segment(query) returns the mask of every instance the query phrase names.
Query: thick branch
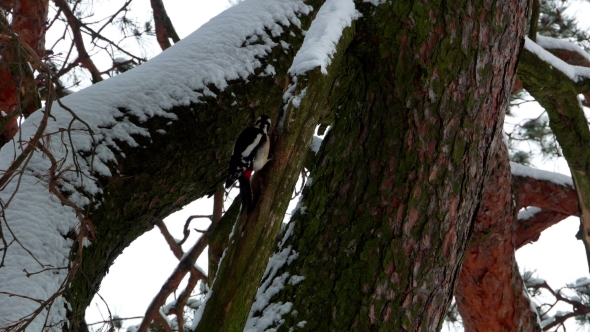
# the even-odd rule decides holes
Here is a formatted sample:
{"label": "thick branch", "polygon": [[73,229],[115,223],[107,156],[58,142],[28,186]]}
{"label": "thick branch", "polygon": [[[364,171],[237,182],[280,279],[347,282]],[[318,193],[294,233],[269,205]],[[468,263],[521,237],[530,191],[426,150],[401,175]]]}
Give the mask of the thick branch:
{"label": "thick branch", "polygon": [[[515,196],[517,197],[517,210],[530,206],[533,206],[567,215],[577,215],[579,211],[577,199],[576,190],[570,185],[557,183],[553,181],[540,179],[520,174],[516,175],[512,172],[512,184]],[[544,172],[549,176],[555,173],[542,171],[534,169],[535,172]]]}
{"label": "thick branch", "polygon": [[531,40],[536,41],[537,30],[539,21],[540,13],[540,0],[533,0],[532,2],[530,24],[528,35],[528,36]]}
{"label": "thick branch", "polygon": [[[516,232],[515,245],[517,249],[530,242],[536,241],[539,237],[541,232],[569,216],[579,215],[579,210],[577,196],[576,192],[572,185],[557,183],[548,179],[557,176],[565,179],[565,176],[557,175],[553,173],[534,169],[535,173],[543,175],[545,172],[547,180],[539,179],[521,174],[523,172],[517,172],[519,175],[512,174],[512,185],[514,194],[517,198],[517,209],[533,206],[543,209],[540,212],[536,213],[530,218],[523,220],[518,220]],[[526,166],[518,166],[519,169],[526,170]]]}
{"label": "thick branch", "polygon": [[531,242],[537,241],[542,231],[543,231],[570,216],[559,212],[548,210],[541,210],[533,215],[531,218],[517,221],[518,226],[517,226],[515,242],[515,250]]}
{"label": "thick branch", "polygon": [[577,83],[553,66],[529,50],[523,49],[518,70],[518,74],[525,88],[546,110],[550,119],[550,126],[560,145],[570,168],[575,185],[580,208],[581,230],[581,238],[585,245],[587,258],[590,262],[590,139],[590,131],[588,127],[588,122],[577,99],[579,93],[590,91],[589,80],[581,80]]}
{"label": "thick branch", "polygon": [[150,2],[153,12],[157,40],[162,50],[168,49],[171,45],[169,39],[170,38],[176,43],[180,41],[180,39],[176,32],[172,23],[166,11],[162,0],[150,0]]}

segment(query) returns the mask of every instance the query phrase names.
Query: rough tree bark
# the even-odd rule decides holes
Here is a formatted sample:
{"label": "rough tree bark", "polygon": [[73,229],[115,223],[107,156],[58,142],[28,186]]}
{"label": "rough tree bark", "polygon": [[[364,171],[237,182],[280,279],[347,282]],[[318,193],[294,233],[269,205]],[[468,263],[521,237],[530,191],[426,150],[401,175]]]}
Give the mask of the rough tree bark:
{"label": "rough tree bark", "polygon": [[530,303],[514,256],[516,232],[518,225],[516,216],[517,210],[513,197],[510,167],[507,148],[502,139],[498,137],[490,167],[491,171],[485,183],[484,195],[476,218],[471,241],[467,250],[455,293],[457,305],[466,331],[541,331],[536,314],[530,310]]}
{"label": "rough tree bark", "polygon": [[16,33],[39,57],[45,56],[45,34],[49,0],[18,0],[12,2],[12,7],[3,2],[3,8],[12,9],[12,20],[9,24],[6,18],[0,12],[0,31],[2,35],[0,42],[1,49],[0,56],[0,111],[4,111],[4,115],[0,115],[0,147],[12,139],[18,130],[18,119],[20,115],[27,117],[42,106],[31,67],[28,64],[27,52],[23,51],[19,41],[11,36]]}
{"label": "rough tree bark", "polygon": [[[274,138],[278,151],[276,164],[261,174],[262,208],[274,213],[249,222],[247,235],[264,234],[263,241],[273,241],[286,205],[285,198],[272,195],[292,190],[314,124],[326,109],[335,117],[334,125],[318,157],[312,186],[306,191],[303,203],[308,212],[296,215],[294,234],[288,241],[300,255],[288,268],[289,273],[307,278],[296,287],[290,286],[278,296],[291,302],[300,316],[287,315],[284,327],[305,319],[308,330],[433,330],[439,327],[450,299],[481,195],[494,137],[501,129],[501,119],[510,93],[527,15],[526,0],[494,2],[482,1],[388,3],[377,6],[359,1],[355,4],[364,16],[342,36],[327,77],[315,70],[306,78],[316,90],[309,90],[297,112],[282,114],[289,133]],[[137,143],[150,149],[123,147],[116,164],[110,165],[113,177],[100,179],[104,190],[99,206],[88,206],[88,215],[96,228],[96,239],[83,253],[82,266],[65,295],[69,303],[69,331],[85,331],[84,312],[112,263],[125,247],[160,219],[211,191],[223,176],[235,134],[254,120],[256,114],[266,113],[278,123],[283,94],[290,82],[287,72],[307,30],[321,3],[317,1],[308,15],[301,15],[301,28],[290,25],[272,40],[288,42],[289,48],[274,47],[248,81],[231,81],[222,92],[210,85],[210,93],[201,103],[170,109],[179,119],[168,125],[169,119],[153,117],[140,124],[151,133],[166,127],[168,135],[136,136]],[[208,310],[233,308],[219,323],[226,330],[241,330],[254,292],[273,243],[257,242],[235,247],[251,250],[233,262],[242,265],[256,258],[255,270],[232,282],[233,271],[219,269],[220,284],[248,282],[240,295],[211,305]],[[270,62],[275,70],[274,76],[259,75]],[[128,121],[139,123],[126,109],[120,109]],[[290,157],[285,150],[296,142],[300,144]],[[271,178],[265,172],[281,170]],[[203,321],[216,317],[206,312]]]}
{"label": "rough tree bark", "polygon": [[[493,4],[457,2],[444,4],[421,2],[408,6],[397,3],[377,6],[356,3],[363,16],[354,26],[350,43],[345,38],[343,59],[332,63],[331,71],[347,73],[338,79],[329,97],[335,121],[319,152],[311,186],[304,191],[300,210],[292,217],[292,234],[281,247],[281,255],[293,258],[276,274],[285,288],[271,300],[276,305],[288,304],[281,321],[274,322],[281,332],[297,326],[310,331],[433,331],[439,328],[450,300],[482,192],[484,177],[492,158],[492,142],[501,129],[502,119],[515,74],[518,51],[521,45],[528,2],[504,2]],[[265,315],[259,307],[254,317]]]}
{"label": "rough tree bark", "polygon": [[157,40],[162,50],[168,49],[171,45],[170,38],[176,43],[180,41],[180,39],[165,9],[164,4],[162,0],[149,0],[152,8],[155,26]]}
{"label": "rough tree bark", "polygon": [[[466,331],[539,331],[539,327],[536,323],[536,314],[529,310],[529,304],[515,258],[514,251],[526,244],[537,240],[541,232],[569,216],[578,215],[577,193],[571,184],[560,184],[547,180],[542,180],[518,174],[511,174],[505,145],[501,144],[492,164],[492,170],[486,182],[484,193],[472,236],[455,293],[458,308]],[[542,209],[527,219],[519,220],[515,212],[528,207],[534,207]]]}
{"label": "rough tree bark", "polygon": [[[509,172],[507,157],[505,153],[500,156],[502,161],[495,160],[493,171],[485,186],[482,208],[478,215],[474,232],[456,291],[457,304],[467,331],[521,331],[537,329],[524,301],[522,281],[517,269],[513,251],[528,243],[538,239],[542,231],[568,217],[581,214],[578,200],[584,204],[584,197],[588,197],[587,190],[584,185],[586,176],[588,132],[576,95],[580,93],[587,95],[590,88],[586,79],[575,82],[528,50],[524,50],[518,69],[521,83],[545,108],[550,116],[552,127],[571,168],[579,170],[574,174],[577,189],[570,185],[513,174],[511,187],[508,180]],[[570,64],[588,67],[589,63],[579,53],[569,50],[553,49],[548,51]],[[514,212],[530,206],[542,209],[527,220],[518,220]],[[582,222],[580,235],[581,239],[587,238],[582,231],[588,228],[588,222]],[[516,206],[512,207],[510,196],[514,197]]]}

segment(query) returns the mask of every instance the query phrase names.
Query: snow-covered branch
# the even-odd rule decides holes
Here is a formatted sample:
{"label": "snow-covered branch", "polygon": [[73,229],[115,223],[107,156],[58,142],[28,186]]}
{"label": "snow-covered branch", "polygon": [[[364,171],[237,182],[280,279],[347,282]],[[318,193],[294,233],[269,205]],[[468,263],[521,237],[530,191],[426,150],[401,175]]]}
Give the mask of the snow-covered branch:
{"label": "snow-covered branch", "polygon": [[585,79],[590,79],[590,68],[579,66],[571,65],[562,60],[545,49],[545,48],[560,49],[564,49],[577,52],[577,53],[584,54],[584,58],[588,59],[588,54],[575,45],[571,43],[547,37],[539,36],[537,38],[537,43],[534,42],[527,37],[525,37],[525,49],[533,53],[541,59],[560,71],[568,77],[574,82],[578,82]]}
{"label": "snow-covered branch", "polygon": [[[257,76],[268,65],[266,57],[280,45],[274,39],[285,33],[287,27],[301,25],[300,17],[311,9],[301,1],[278,1],[252,0],[229,9],[165,52],[133,70],[61,99],[63,106],[53,105],[51,112],[35,112],[21,127],[21,140],[6,145],[0,152],[0,170],[10,170],[13,159],[24,151],[44,119],[48,117],[43,146],[52,156],[51,160],[33,144],[33,151],[3,186],[0,195],[2,206],[3,265],[0,273],[0,329],[37,310],[39,303],[28,298],[44,301],[55,297],[55,302],[29,325],[32,330],[42,330],[43,326],[57,324],[66,320],[68,305],[59,291],[67,275],[73,248],[91,248],[101,257],[105,257],[104,268],[91,267],[92,275],[85,270],[92,282],[80,279],[79,283],[87,297],[92,295],[92,284],[101,280],[108,265],[132,239],[126,233],[131,228],[140,235],[153,224],[152,218],[158,218],[179,208],[185,199],[195,199],[213,185],[221,173],[218,159],[224,159],[223,150],[230,150],[232,135],[218,135],[212,127],[220,107],[225,107],[224,116],[237,115],[223,128],[231,132],[232,126],[240,128],[251,113],[239,109],[250,106],[252,95],[244,91],[257,82],[271,83],[271,89],[266,85],[265,96],[256,101],[276,110],[278,105],[270,105],[264,98],[280,101],[281,84],[272,85],[273,79]],[[79,221],[77,211],[83,211],[97,227],[97,241],[76,243]],[[72,204],[64,205],[49,189],[56,188]],[[50,187],[48,173],[53,167],[60,175]],[[234,86],[239,83],[244,97],[226,91]],[[143,152],[150,149],[161,149],[148,159]],[[158,192],[149,189],[162,185],[171,189]],[[73,308],[76,317],[81,318],[84,308]],[[216,103],[216,108],[207,108],[206,102]],[[27,276],[27,271],[46,271]],[[215,99],[216,95],[224,95],[222,102]],[[170,153],[159,162],[156,157]],[[129,187],[142,193],[133,195]],[[10,298],[6,293],[23,295]],[[176,121],[184,115],[187,121]],[[201,158],[186,157],[184,153]]]}

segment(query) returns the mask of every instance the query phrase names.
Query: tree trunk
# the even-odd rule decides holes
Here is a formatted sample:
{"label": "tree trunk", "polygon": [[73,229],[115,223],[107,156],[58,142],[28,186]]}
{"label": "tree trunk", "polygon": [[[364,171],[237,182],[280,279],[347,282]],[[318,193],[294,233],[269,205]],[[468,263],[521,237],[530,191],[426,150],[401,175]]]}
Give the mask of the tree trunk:
{"label": "tree trunk", "polygon": [[[222,87],[210,84],[200,90],[202,103],[178,101],[168,111],[178,117],[175,121],[152,114],[142,117],[118,104],[120,115],[98,129],[106,132],[122,124],[134,124],[150,133],[150,137],[134,135],[137,147],[117,142],[113,161],[104,161],[113,177],[96,174],[101,193],[75,193],[90,200],[85,210],[97,233],[80,257],[75,243],[69,262],[82,259],[78,271],[64,295],[69,303],[67,330],[85,331],[84,312],[113,261],[135,238],[152,228],[154,223],[191,201],[216,190],[224,175],[234,137],[259,114],[267,114],[278,124],[282,118],[282,131],[273,137],[277,161],[263,172],[255,186],[261,203],[258,220],[250,220],[244,239],[236,242],[218,271],[219,285],[230,285],[237,295],[210,300],[202,322],[229,308],[216,323],[226,330],[241,331],[286,206],[285,192],[291,192],[316,122],[328,110],[335,120],[313,172],[313,185],[306,190],[302,208],[294,218],[294,236],[288,239],[293,261],[286,272],[306,278],[295,287],[289,286],[277,296],[292,304],[292,313],[284,316],[286,328],[306,320],[306,329],[314,331],[345,330],[433,330],[439,327],[455,283],[479,203],[494,136],[501,130],[501,119],[508,100],[525,25],[527,1],[503,1],[493,4],[483,1],[387,3],[376,6],[362,1],[355,4],[363,16],[343,33],[326,76],[315,69],[294,85],[287,72],[321,3],[312,2],[313,10],[294,1],[280,2],[292,15],[271,31],[264,25],[255,30],[260,36],[243,41],[241,52],[267,42],[273,46],[248,58],[246,71]],[[299,92],[309,82],[309,89],[298,110],[291,104],[285,113],[283,95],[289,86]],[[93,152],[81,148],[68,153],[90,164]],[[47,186],[46,177],[27,174],[29,186]],[[245,273],[227,268],[252,263],[252,268]],[[99,93],[107,82],[92,87],[82,93]],[[49,270],[29,278],[53,277],[59,274]],[[76,219],[70,210],[63,218]],[[237,272],[242,279],[230,284]],[[249,249],[243,255],[234,248]],[[302,280],[291,277],[292,285]],[[103,141],[92,144],[106,147]]]}
{"label": "tree trunk", "polygon": [[[26,43],[37,56],[41,57],[45,56],[45,35],[49,4],[49,0],[19,0],[13,2],[13,18],[9,28],[5,15],[0,12],[0,31],[4,36],[0,44],[1,48],[0,55],[0,109],[4,114],[0,116],[0,147],[9,141],[18,131],[19,126],[18,121],[20,116],[27,117],[41,107],[41,103],[34,75],[28,63],[30,56],[24,49],[22,43]],[[21,41],[17,40],[15,36],[19,36]]]}
{"label": "tree trunk", "polygon": [[507,148],[502,139],[498,137],[493,157],[490,163],[491,171],[485,183],[484,195],[478,212],[469,246],[455,293],[458,308],[462,318],[465,331],[542,331],[537,322],[537,314],[530,310],[530,301],[526,294],[526,290],[518,269],[514,252],[518,226],[516,216],[517,208],[513,198],[511,174]]}
{"label": "tree trunk", "polygon": [[[491,162],[493,141],[502,129],[502,119],[512,86],[527,13],[527,1],[494,3],[455,2],[442,9],[439,4],[420,2],[411,7],[388,3],[375,7],[365,3],[356,5],[364,16],[354,24],[352,40],[344,51],[343,61],[331,64],[346,75],[337,81],[329,99],[336,119],[318,154],[311,185],[304,192],[300,208],[293,218],[286,236],[269,265],[246,328],[265,327],[269,319],[284,332],[296,326],[311,331],[433,331],[439,329],[450,300],[480,201],[485,174]],[[267,305],[264,299],[276,293],[278,286],[280,290]]]}

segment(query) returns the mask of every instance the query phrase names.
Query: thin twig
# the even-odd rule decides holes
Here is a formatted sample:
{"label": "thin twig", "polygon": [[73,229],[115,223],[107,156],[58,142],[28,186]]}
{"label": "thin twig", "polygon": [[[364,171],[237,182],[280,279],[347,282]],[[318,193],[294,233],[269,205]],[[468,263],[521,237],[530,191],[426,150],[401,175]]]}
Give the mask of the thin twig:
{"label": "thin twig", "polygon": [[160,290],[148,307],[145,315],[137,331],[140,332],[146,332],[151,322],[159,313],[159,309],[165,302],[165,301],[172,292],[178,288],[178,286],[184,277],[191,269],[200,255],[208,244],[208,235],[205,234],[199,238],[194,246],[185,254],[171,275],[161,288]]}
{"label": "thin twig", "polygon": [[213,216],[207,215],[192,215],[194,216],[190,216],[186,221],[183,230],[183,238],[177,243],[180,245],[184,244],[184,243],[188,238],[190,234],[189,228],[191,220],[198,218],[209,218],[211,221],[211,217]]}
{"label": "thin twig", "polygon": [[[127,320],[140,319],[144,317],[142,316],[137,316],[133,317],[129,317],[123,318],[118,317],[115,319],[119,320],[124,321],[122,320]],[[102,324],[108,323],[107,324],[111,322],[111,320],[105,320],[101,321],[88,324],[86,325],[89,326],[95,325]]]}

